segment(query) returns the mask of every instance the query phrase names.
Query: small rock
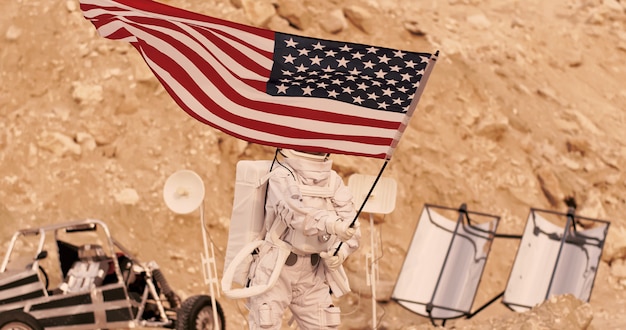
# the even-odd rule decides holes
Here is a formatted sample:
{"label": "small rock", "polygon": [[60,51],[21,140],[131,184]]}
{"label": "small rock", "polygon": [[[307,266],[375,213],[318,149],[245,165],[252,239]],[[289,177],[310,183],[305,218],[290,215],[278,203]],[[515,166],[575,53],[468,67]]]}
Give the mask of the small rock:
{"label": "small rock", "polygon": [[540,167],[537,171],[536,175],[541,187],[542,191],[550,204],[554,207],[558,206],[564,197],[560,184],[557,177],[549,168],[545,167]]}
{"label": "small rock", "polygon": [[125,205],[135,205],[139,202],[139,197],[137,191],[131,188],[125,188],[120,191],[114,195],[115,200],[119,203]]}
{"label": "small rock", "polygon": [[10,25],[5,34],[5,39],[9,41],[13,41],[18,40],[22,33],[22,30],[19,28],[13,25]]}
{"label": "small rock", "polygon": [[103,99],[103,87],[99,85],[90,85],[77,82],[72,83],[72,96],[75,101],[80,105],[92,105],[100,103]]}
{"label": "small rock", "polygon": [[346,29],[348,25],[347,21],[342,10],[340,9],[335,9],[323,17],[319,22],[320,26],[327,32],[335,34],[340,32]]}
{"label": "small rock", "polygon": [[77,2],[75,1],[66,1],[65,6],[66,4],[66,10],[71,13],[71,12],[75,12],[77,8]]}
{"label": "small rock", "polygon": [[81,155],[81,146],[75,142],[72,138],[68,136],[58,132],[48,133],[50,132],[44,132],[38,142],[38,146],[43,149],[51,152],[57,156],[62,157],[69,154],[77,155]]}
{"label": "small rock", "polygon": [[622,279],[626,279],[626,263],[624,259],[618,259],[614,261],[613,261],[610,266],[610,272],[612,276]]}
{"label": "small rock", "polygon": [[288,20],[292,26],[294,26],[300,30],[306,30],[311,24],[311,15],[302,4],[300,0],[278,0],[278,6],[277,11],[278,15]]}
{"label": "small rock", "polygon": [[477,14],[466,17],[467,22],[476,28],[483,30],[484,30],[488,29],[491,25],[491,23],[487,17],[483,14]]}
{"label": "small rock", "polygon": [[273,5],[270,1],[262,0],[264,1],[256,0],[242,0],[241,3],[246,16],[255,26],[265,26],[272,16],[276,15],[276,11]]}
{"label": "small rock", "polygon": [[356,6],[348,6],[343,10],[347,18],[351,23],[364,32],[369,34],[373,32],[379,28],[379,22],[375,22],[372,18],[372,14],[366,9],[362,7]]}
{"label": "small rock", "polygon": [[76,135],[76,142],[80,144],[82,148],[87,149],[85,150],[93,151],[96,147],[97,146],[96,142],[94,138],[91,134],[83,132],[78,132]]}
{"label": "small rock", "polygon": [[417,21],[405,21],[403,25],[406,30],[412,34],[418,36],[425,36],[426,34],[422,29],[421,30]]}

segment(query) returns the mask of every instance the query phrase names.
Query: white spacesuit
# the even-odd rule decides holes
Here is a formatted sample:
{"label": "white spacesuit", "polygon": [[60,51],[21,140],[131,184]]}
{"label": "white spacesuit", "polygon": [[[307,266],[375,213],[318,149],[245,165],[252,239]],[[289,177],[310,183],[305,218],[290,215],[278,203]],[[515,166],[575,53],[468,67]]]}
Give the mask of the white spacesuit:
{"label": "white spacesuit", "polygon": [[351,193],[340,177],[332,168],[332,163],[327,154],[313,154],[281,148],[280,153],[283,157],[278,166],[279,172],[270,178],[267,191],[265,225],[268,232],[281,227],[279,235],[282,242],[287,242],[291,252],[284,262],[277,257],[280,248],[267,237],[260,249],[259,255],[252,272],[252,285],[267,282],[270,275],[276,267],[282,267],[279,278],[273,286],[264,293],[250,297],[248,301],[250,329],[281,329],[284,310],[289,307],[300,329],[336,329],[340,323],[340,309],[333,305],[331,294],[340,296],[350,290],[342,266],[344,259],[358,248],[361,235],[358,219],[351,228],[350,226],[356,215]]}

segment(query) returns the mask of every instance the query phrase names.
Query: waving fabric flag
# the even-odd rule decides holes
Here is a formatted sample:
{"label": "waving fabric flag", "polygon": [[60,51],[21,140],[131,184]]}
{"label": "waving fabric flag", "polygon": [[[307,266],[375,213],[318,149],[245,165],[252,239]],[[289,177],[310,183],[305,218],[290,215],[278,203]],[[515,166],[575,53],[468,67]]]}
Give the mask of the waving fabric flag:
{"label": "waving fabric flag", "polygon": [[102,37],[129,42],[136,48],[169,94],[183,110],[196,119],[235,137],[259,144],[311,151],[319,151],[389,159],[412,115],[436,58],[436,54],[411,52],[367,45],[311,38],[275,32],[202,15],[149,0],[79,0],[85,18],[92,22]]}

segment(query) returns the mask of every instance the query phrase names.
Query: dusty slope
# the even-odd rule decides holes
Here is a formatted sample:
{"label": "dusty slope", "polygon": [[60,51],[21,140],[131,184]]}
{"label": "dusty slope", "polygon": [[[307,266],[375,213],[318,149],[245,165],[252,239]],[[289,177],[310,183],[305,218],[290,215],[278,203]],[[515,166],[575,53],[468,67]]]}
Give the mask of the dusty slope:
{"label": "dusty slope", "polygon": [[[626,18],[624,1],[414,1],[304,1],[303,11],[295,11],[305,27],[298,31],[277,15],[268,22],[271,28],[299,34],[429,52],[440,50],[442,54],[410,126],[385,173],[399,181],[397,207],[381,224],[384,257],[381,261],[381,288],[389,295],[424,202],[452,206],[467,203],[470,209],[502,216],[501,233],[520,233],[530,206],[564,211],[563,197],[576,196],[582,215],[612,220],[611,231],[592,297],[593,328],[626,328],[623,258],[626,253],[625,207],[626,121]],[[208,196],[205,207],[216,249],[224,251],[232,194],[234,165],[238,159],[271,157],[271,148],[248,145],[198,123],[177,108],[130,45],[102,39],[82,17],[75,1],[12,0],[0,2],[0,233],[3,243],[16,228],[86,217],[100,218],[110,223],[116,236],[144,260],[156,259],[170,273],[171,283],[186,295],[207,291],[200,283],[199,254],[202,250],[196,214],[178,217],[167,210],[160,196],[165,178],[178,169],[187,168],[198,172],[205,180]],[[369,247],[366,241],[362,250],[348,262],[357,293],[343,300],[345,328],[368,328],[370,301],[362,277],[363,255]],[[504,288],[517,245],[514,241],[498,241],[494,246],[476,302],[482,304]],[[235,6],[239,1],[169,1],[173,5],[244,23],[259,24],[265,15],[259,0],[254,13]],[[341,33],[331,34],[320,28],[321,18],[338,7],[355,11],[353,4],[371,16],[350,22]],[[409,328],[426,321],[391,302],[380,306],[383,324],[391,329]],[[334,155],[338,170],[347,178],[352,173],[376,174],[381,162]],[[242,328],[241,304],[221,298],[230,328]],[[485,325],[490,317],[516,317],[498,302],[479,314],[473,322]],[[289,1],[278,1],[285,9]]]}

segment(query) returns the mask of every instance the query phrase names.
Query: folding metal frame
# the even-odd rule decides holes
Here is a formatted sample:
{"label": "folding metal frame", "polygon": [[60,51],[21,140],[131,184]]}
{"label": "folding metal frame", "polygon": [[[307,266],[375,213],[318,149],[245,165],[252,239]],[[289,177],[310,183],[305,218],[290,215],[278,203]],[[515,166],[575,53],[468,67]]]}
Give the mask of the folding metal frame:
{"label": "folding metal frame", "polygon": [[[503,304],[514,311],[521,312],[526,311],[555,295],[570,294],[585,302],[589,301],[597,273],[610,222],[576,215],[575,208],[570,207],[567,213],[531,208],[523,235],[496,234],[499,217],[468,211],[464,203],[459,209],[456,223],[442,216],[432,209],[455,210],[447,207],[425,204],[417,227],[392,295],[392,299],[413,312],[429,318],[434,325],[436,320],[442,320],[442,325],[449,319],[464,317],[469,319],[502,297]],[[494,238],[520,239],[520,241],[505,290],[472,312],[472,307],[492,242]],[[480,215],[484,217],[493,217],[494,220],[478,224],[471,224],[470,215]]]}
{"label": "folding metal frame", "polygon": [[507,284],[502,301],[506,306],[515,311],[521,312],[525,311],[555,295],[566,294],[571,294],[581,301],[588,302],[591,295],[609,226],[609,221],[588,218],[576,215],[571,207],[566,214],[547,210],[531,209],[528,218]]}
{"label": "folding metal frame", "polygon": [[[472,307],[497,228],[501,217],[484,213],[469,211],[464,203],[457,209],[437,205],[425,204],[424,208],[392,294],[391,298],[402,306],[417,314],[428,317],[434,325],[436,320],[444,320],[472,316]],[[458,213],[456,220],[452,220],[438,213],[442,211]]]}

